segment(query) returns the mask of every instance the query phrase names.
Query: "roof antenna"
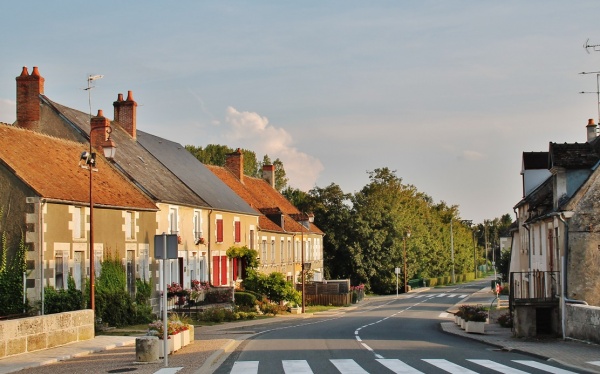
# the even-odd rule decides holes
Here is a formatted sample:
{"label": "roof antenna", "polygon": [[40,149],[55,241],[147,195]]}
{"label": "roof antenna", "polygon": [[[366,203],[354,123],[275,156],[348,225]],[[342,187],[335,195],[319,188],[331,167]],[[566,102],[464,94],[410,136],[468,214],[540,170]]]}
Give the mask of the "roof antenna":
{"label": "roof antenna", "polygon": [[597,82],[597,86],[596,91],[589,92],[587,91],[582,91],[578,93],[583,94],[587,94],[592,93],[596,94],[597,98],[598,114],[598,123],[600,123],[600,71],[595,71],[597,72],[582,72],[578,74],[582,75],[591,74],[596,74]]}
{"label": "roof antenna", "polygon": [[595,51],[600,51],[600,44],[590,45],[589,42],[589,37],[584,44],[583,46],[587,53],[589,54],[589,48],[591,48]]}

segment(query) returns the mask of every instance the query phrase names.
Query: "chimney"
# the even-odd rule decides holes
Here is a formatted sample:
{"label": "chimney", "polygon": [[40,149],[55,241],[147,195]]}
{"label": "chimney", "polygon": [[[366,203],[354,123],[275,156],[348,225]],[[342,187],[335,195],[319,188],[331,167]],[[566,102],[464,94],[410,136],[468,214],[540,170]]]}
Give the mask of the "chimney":
{"label": "chimney", "polygon": [[270,184],[272,188],[275,188],[275,166],[273,165],[263,165],[262,176],[265,181]]}
{"label": "chimney", "polygon": [[106,143],[111,130],[110,129],[110,122],[107,118],[103,116],[103,110],[98,110],[97,116],[91,118],[90,124],[91,128],[90,133],[90,142],[92,147],[100,151],[102,150],[102,145]]}
{"label": "chimney", "polygon": [[589,119],[588,121],[588,125],[586,126],[587,134],[587,142],[590,142],[594,140],[598,135],[597,129],[597,125],[594,123],[594,119]]}
{"label": "chimney", "polygon": [[131,89],[128,93],[127,99],[124,102],[123,98],[123,94],[119,93],[117,101],[113,102],[114,110],[114,120],[119,123],[122,128],[134,139],[136,139],[136,113],[137,103],[133,99],[133,95]]}
{"label": "chimney", "polygon": [[16,84],[17,90],[16,94],[17,102],[17,125],[20,127],[32,130],[38,130],[41,115],[39,95],[44,93],[44,82],[45,80],[39,73],[38,67],[34,67],[30,76],[28,73],[28,69],[24,65],[21,75],[16,78]]}
{"label": "chimney", "polygon": [[243,154],[239,147],[237,150],[232,153],[226,155],[226,161],[225,165],[227,169],[228,169],[243,183],[244,181]]}

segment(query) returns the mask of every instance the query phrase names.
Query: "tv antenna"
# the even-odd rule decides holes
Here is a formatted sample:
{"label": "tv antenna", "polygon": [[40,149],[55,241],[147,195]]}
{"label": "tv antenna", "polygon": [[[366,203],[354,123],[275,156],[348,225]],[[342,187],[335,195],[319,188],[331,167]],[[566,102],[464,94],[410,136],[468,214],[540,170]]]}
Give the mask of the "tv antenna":
{"label": "tv antenna", "polygon": [[596,74],[597,80],[597,88],[595,92],[581,91],[580,94],[588,94],[592,93],[596,94],[597,98],[598,114],[598,123],[600,123],[600,71],[595,71],[597,72],[583,72],[579,73],[580,75],[595,74]]}
{"label": "tv antenna", "polygon": [[591,48],[595,51],[600,51],[600,44],[590,45],[589,42],[589,37],[584,44],[583,48],[587,50],[586,51],[589,55],[589,49]]}

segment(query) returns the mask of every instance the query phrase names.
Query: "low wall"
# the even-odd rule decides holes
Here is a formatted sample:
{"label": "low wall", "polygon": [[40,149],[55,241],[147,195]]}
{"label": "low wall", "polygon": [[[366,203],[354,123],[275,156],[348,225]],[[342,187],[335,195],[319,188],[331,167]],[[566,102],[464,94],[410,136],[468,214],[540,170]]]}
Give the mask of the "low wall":
{"label": "low wall", "polygon": [[565,331],[566,337],[597,343],[600,343],[600,307],[576,304],[566,304],[566,327]]}
{"label": "low wall", "polygon": [[69,312],[10,320],[0,321],[0,358],[23,353],[41,350],[58,346],[77,341],[86,340],[94,338],[94,312],[90,309],[77,311]]}

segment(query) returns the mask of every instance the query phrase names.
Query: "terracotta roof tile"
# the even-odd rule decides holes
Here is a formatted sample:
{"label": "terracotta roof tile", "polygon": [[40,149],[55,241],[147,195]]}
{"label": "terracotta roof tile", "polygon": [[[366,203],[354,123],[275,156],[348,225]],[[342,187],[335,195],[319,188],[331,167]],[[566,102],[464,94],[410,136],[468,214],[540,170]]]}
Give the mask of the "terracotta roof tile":
{"label": "terracotta roof tile", "polygon": [[[56,138],[12,126],[0,125],[0,162],[4,163],[14,172],[16,176],[38,193],[40,197],[70,202],[89,203],[89,171],[80,167],[78,163],[81,153],[88,149],[89,145]],[[95,204],[99,205],[150,210],[158,209],[150,199],[119,174],[102,156],[98,155],[97,160],[97,166],[98,172],[93,172],[93,194]]]}
{"label": "terracotta roof tile", "polygon": [[[283,230],[289,232],[297,232],[308,231],[305,227],[290,217],[290,215],[300,215],[301,213],[297,208],[263,179],[244,176],[244,184],[237,177],[226,168],[212,165],[205,165],[250,205],[258,211],[264,214],[276,214],[280,212],[284,214],[283,227],[278,226],[273,222],[264,216],[260,217],[259,223],[265,222],[263,217],[279,228],[279,231]],[[311,223],[309,232],[322,234],[321,230]]]}

